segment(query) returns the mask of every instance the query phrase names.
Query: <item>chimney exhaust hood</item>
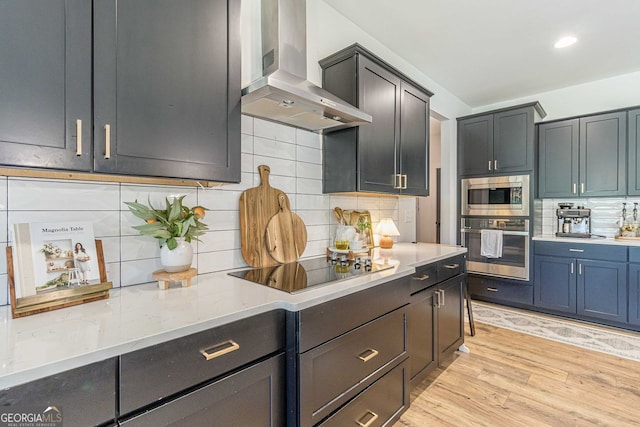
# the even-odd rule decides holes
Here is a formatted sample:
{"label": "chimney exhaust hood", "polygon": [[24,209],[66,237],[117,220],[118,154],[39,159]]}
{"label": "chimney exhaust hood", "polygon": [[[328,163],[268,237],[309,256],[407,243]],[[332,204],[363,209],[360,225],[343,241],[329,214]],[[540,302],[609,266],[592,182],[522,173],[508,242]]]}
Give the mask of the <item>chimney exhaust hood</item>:
{"label": "chimney exhaust hood", "polygon": [[[249,25],[248,33],[243,33],[243,49],[248,49],[254,74],[258,78],[252,78],[252,83],[242,89],[242,113],[319,133],[357,126],[372,121],[372,117],[305,79],[307,71],[306,38],[306,0],[243,0],[243,4],[260,2],[259,16],[252,16],[260,25],[260,34],[250,34],[258,25]],[[243,62],[247,62],[245,57],[247,52],[243,52]],[[253,40],[259,37],[259,41]]]}

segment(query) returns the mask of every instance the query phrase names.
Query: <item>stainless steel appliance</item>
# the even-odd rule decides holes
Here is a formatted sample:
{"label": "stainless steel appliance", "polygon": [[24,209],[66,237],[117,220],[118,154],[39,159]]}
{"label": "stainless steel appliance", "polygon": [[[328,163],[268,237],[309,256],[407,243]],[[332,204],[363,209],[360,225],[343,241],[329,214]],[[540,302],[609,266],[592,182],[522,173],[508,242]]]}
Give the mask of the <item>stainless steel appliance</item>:
{"label": "stainless steel appliance", "polygon": [[245,269],[228,273],[230,275],[262,285],[290,293],[297,293],[315,287],[391,268],[394,265],[373,263],[369,257],[357,258],[349,261],[346,256],[339,255],[335,259],[323,257],[300,260],[296,262],[267,267]]}
{"label": "stainless steel appliance", "polygon": [[[461,220],[461,236],[462,245],[468,249],[467,260],[467,272],[527,281],[529,280],[529,253],[530,247],[529,220],[521,218],[508,218],[498,219],[490,218],[468,217]],[[502,256],[498,258],[488,258],[481,255],[481,235],[483,229],[502,230]]]}
{"label": "stainless steel appliance", "polygon": [[483,177],[479,178],[466,178],[461,180],[461,214],[472,216],[529,216],[530,186],[530,175],[513,175],[511,176]]}
{"label": "stainless steel appliance", "polygon": [[556,211],[557,221],[557,225],[556,236],[561,237],[566,237],[591,238],[591,220],[590,222],[591,210],[588,208],[580,207],[572,208],[572,204],[565,204],[561,203]]}

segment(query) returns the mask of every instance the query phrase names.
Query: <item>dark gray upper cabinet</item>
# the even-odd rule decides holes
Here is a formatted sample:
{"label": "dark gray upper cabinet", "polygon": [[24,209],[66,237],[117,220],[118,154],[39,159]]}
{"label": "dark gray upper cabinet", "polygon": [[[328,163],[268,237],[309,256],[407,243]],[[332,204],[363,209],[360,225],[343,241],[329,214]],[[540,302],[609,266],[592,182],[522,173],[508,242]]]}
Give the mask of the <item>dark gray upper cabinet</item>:
{"label": "dark gray upper cabinet", "polygon": [[117,2],[113,0],[96,0],[94,4],[94,99],[95,171],[102,172],[240,182],[240,83],[239,2],[228,0],[189,0],[178,2],[139,0],[132,2]]}
{"label": "dark gray upper cabinet", "polygon": [[636,109],[628,111],[628,147],[629,151],[628,162],[628,179],[627,194],[636,196],[640,194],[640,113],[640,109]]}
{"label": "dark gray upper cabinet", "polygon": [[623,111],[588,116],[538,125],[539,153],[538,179],[539,185],[538,196],[542,198],[561,197],[619,196],[626,194],[626,169],[627,165],[626,146],[626,123],[627,113]]}
{"label": "dark gray upper cabinet", "polygon": [[358,191],[414,195],[428,195],[428,162],[430,97],[432,93],[418,85],[367,50],[355,44],[319,62],[323,70],[323,88],[373,116],[373,123],[325,134],[323,148],[323,189],[325,193]]}
{"label": "dark gray upper cabinet", "polygon": [[[91,113],[91,2],[80,0],[5,0],[0,3],[0,123],[0,161],[1,165],[67,169],[88,171],[92,168]],[[79,128],[81,138],[76,137]]]}
{"label": "dark gray upper cabinet", "polygon": [[498,110],[488,113],[458,118],[458,141],[459,175],[464,176],[525,172],[533,170],[535,153],[534,148],[534,136],[535,128],[534,123],[537,112],[542,118],[546,114],[538,102],[506,109]]}

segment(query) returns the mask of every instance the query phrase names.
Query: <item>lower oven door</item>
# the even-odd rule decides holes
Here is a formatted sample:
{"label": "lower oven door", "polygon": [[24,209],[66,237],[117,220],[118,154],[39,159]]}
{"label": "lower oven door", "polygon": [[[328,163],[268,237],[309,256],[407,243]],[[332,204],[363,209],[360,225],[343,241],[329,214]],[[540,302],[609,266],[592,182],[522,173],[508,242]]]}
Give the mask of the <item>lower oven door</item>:
{"label": "lower oven door", "polygon": [[526,231],[503,231],[503,255],[499,258],[488,258],[481,255],[481,230],[477,229],[462,229],[462,245],[468,249],[467,260],[467,272],[520,280],[529,280],[529,233]]}

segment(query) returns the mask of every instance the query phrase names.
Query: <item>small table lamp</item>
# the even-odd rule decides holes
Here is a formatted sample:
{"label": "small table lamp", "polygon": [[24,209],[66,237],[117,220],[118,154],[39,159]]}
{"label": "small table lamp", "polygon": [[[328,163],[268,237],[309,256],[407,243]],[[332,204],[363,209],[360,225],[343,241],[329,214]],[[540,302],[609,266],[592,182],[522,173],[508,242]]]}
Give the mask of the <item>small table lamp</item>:
{"label": "small table lamp", "polygon": [[376,227],[374,231],[377,234],[382,236],[379,242],[380,248],[387,249],[391,249],[393,245],[393,240],[390,236],[399,236],[400,234],[395,224],[391,218],[383,218]]}

